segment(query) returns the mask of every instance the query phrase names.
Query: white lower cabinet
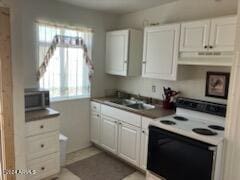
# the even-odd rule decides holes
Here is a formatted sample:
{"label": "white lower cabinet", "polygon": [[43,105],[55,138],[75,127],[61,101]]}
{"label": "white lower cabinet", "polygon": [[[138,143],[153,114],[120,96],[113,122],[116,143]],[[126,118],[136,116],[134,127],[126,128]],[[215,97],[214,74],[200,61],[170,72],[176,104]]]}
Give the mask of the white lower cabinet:
{"label": "white lower cabinet", "polygon": [[118,148],[118,155],[122,158],[137,166],[139,166],[140,139],[141,133],[141,129],[137,127],[124,123],[120,123],[119,126]]}
{"label": "white lower cabinet", "polygon": [[60,153],[59,144],[59,118],[57,117],[52,118],[40,120],[28,122],[26,124],[26,140],[27,168],[30,170],[36,170],[36,174],[31,175],[27,176],[27,179],[32,180],[38,180],[46,178],[50,176],[53,176],[60,172],[60,158],[59,151]]}
{"label": "white lower cabinet", "polygon": [[141,169],[146,170],[147,168],[147,160],[148,144],[148,130],[144,129],[143,129],[141,133],[141,146],[140,151],[141,149],[140,154],[140,167]]}
{"label": "white lower cabinet", "polygon": [[90,134],[91,138],[91,141],[97,144],[100,144],[100,129],[101,121],[100,114],[93,112],[91,114],[91,119],[90,123],[91,129],[90,128],[91,136]]}
{"label": "white lower cabinet", "polygon": [[[116,155],[130,163],[146,171],[147,156],[148,134],[147,132],[149,121],[150,120],[135,114],[105,105],[100,105],[98,112],[92,109],[91,116],[91,141],[96,144],[100,146],[106,150]],[[96,102],[93,103],[96,105]],[[99,114],[99,116],[96,115]]]}
{"label": "white lower cabinet", "polygon": [[114,119],[108,117],[102,116],[101,121],[101,146],[111,152],[115,154],[117,154],[117,149],[118,131],[118,121]]}

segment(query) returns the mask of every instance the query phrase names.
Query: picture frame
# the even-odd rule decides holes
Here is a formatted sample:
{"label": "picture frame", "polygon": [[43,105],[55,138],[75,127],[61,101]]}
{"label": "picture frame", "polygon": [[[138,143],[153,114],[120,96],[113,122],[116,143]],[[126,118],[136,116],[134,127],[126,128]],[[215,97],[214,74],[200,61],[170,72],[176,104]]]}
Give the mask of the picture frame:
{"label": "picture frame", "polygon": [[212,97],[216,98],[227,99],[228,95],[229,83],[230,73],[222,72],[207,72],[206,83],[205,96]]}

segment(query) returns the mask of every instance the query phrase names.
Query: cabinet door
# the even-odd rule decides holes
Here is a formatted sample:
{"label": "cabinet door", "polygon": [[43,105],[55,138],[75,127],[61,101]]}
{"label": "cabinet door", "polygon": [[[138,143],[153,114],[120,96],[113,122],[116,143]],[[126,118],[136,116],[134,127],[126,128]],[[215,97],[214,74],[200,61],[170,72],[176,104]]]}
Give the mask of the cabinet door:
{"label": "cabinet door", "polygon": [[142,168],[144,170],[148,169],[147,168],[147,159],[148,143],[148,134],[147,130],[142,130],[141,135],[141,147],[140,151],[141,149],[140,156],[140,168]]}
{"label": "cabinet door", "polygon": [[105,67],[106,65],[106,73],[117,75],[127,76],[128,56],[129,33],[129,30],[121,30],[123,31],[119,31],[107,32],[106,39],[106,62]]}
{"label": "cabinet door", "polygon": [[234,49],[235,39],[236,29],[237,19],[234,15],[234,17],[229,17],[213,19],[211,22],[211,28],[210,41],[209,45],[211,46],[211,51],[222,51],[220,52],[227,51],[233,51]]}
{"label": "cabinet door", "polygon": [[204,21],[199,21],[183,23],[181,25],[181,30],[180,47],[180,51],[183,52],[203,52],[208,50],[209,39],[210,27],[210,20],[202,20]]}
{"label": "cabinet door", "polygon": [[92,112],[91,115],[91,131],[90,129],[91,135],[91,141],[97,144],[101,143],[100,142],[100,125],[101,119],[99,114],[94,112]]}
{"label": "cabinet door", "polygon": [[120,157],[137,166],[139,166],[140,145],[140,128],[124,123],[123,123],[119,125],[119,136],[118,141],[119,147],[118,152]]}
{"label": "cabinet door", "polygon": [[103,116],[102,115],[101,122],[101,146],[107,150],[115,154],[117,154],[117,146],[118,128],[117,120]]}
{"label": "cabinet door", "polygon": [[144,35],[144,44],[143,61],[143,65],[142,76],[152,78],[170,80],[176,80],[177,69],[178,51],[179,46],[180,24],[172,24],[174,25],[169,25],[153,27],[149,27],[145,28]]}

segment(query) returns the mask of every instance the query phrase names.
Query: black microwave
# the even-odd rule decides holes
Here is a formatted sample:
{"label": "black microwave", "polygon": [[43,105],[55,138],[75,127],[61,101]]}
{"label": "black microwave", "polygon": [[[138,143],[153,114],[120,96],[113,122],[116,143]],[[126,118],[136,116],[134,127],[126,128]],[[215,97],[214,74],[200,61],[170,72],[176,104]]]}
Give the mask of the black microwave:
{"label": "black microwave", "polygon": [[25,111],[31,111],[45,109],[50,106],[49,92],[48,90],[40,89],[25,89]]}

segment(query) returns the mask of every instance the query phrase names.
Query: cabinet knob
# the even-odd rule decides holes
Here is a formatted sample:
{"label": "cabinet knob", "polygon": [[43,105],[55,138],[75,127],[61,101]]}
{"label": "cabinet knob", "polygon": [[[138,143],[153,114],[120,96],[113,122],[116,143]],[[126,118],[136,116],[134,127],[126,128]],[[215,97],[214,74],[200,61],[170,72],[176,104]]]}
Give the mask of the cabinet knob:
{"label": "cabinet knob", "polygon": [[146,61],[143,61],[142,64],[146,64]]}
{"label": "cabinet knob", "polygon": [[44,148],[44,144],[41,144],[41,148]]}
{"label": "cabinet knob", "polygon": [[213,46],[209,46],[210,49],[213,49]]}
{"label": "cabinet knob", "polygon": [[203,47],[206,49],[209,47],[206,45]]}
{"label": "cabinet knob", "polygon": [[40,129],[43,129],[44,127],[44,125],[42,125],[41,124]]}
{"label": "cabinet knob", "polygon": [[97,113],[97,117],[100,117],[99,113],[98,115]]}
{"label": "cabinet knob", "polygon": [[119,121],[115,121],[116,125],[118,122]]}
{"label": "cabinet knob", "polygon": [[119,121],[119,125],[122,125],[121,121],[120,123]]}
{"label": "cabinet knob", "polygon": [[44,169],[45,171],[45,167],[41,167],[42,172]]}
{"label": "cabinet knob", "polygon": [[128,61],[124,61],[124,63],[128,63]]}
{"label": "cabinet knob", "polygon": [[145,133],[144,129],[143,131],[142,129],[142,133]]}

